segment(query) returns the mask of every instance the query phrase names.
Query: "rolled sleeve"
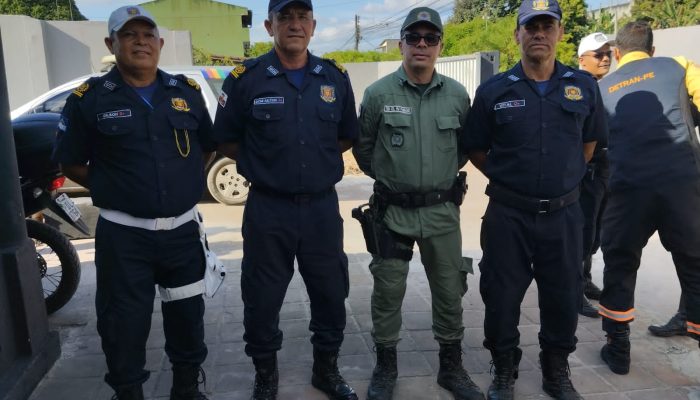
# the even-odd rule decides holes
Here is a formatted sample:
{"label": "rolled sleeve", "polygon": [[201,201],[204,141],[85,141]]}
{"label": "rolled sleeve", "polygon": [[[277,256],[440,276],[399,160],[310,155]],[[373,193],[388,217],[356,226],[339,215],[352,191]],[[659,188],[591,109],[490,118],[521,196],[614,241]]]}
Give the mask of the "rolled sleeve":
{"label": "rolled sleeve", "polygon": [[346,94],[344,102],[344,106],[342,114],[342,118],[338,133],[338,139],[350,140],[354,141],[357,140],[359,128],[355,104],[354,93],[349,78],[345,74],[346,88]]}
{"label": "rolled sleeve", "polygon": [[372,159],[377,138],[378,120],[379,115],[374,104],[374,100],[373,95],[370,90],[366,90],[364,94],[360,110],[359,127],[359,134],[358,139],[353,149],[353,154],[361,170],[369,176],[373,177],[372,164]]}
{"label": "rolled sleeve", "polygon": [[607,115],[606,114],[598,85],[595,85],[593,89],[594,99],[591,112],[585,122],[583,129],[583,143],[598,142],[607,145],[608,135]]}
{"label": "rolled sleeve", "polygon": [[222,93],[219,98],[214,124],[213,123],[212,141],[217,144],[224,143],[236,143],[241,141],[243,136],[245,127],[243,96],[240,92],[238,81],[230,75],[225,80],[222,89]]}
{"label": "rolled sleeve", "polygon": [[67,100],[61,116],[52,157],[55,162],[64,165],[84,165],[88,163],[90,157],[88,133],[83,116],[78,97],[72,94]]}
{"label": "rolled sleeve", "polygon": [[460,136],[460,146],[461,152],[468,153],[477,150],[488,150],[491,146],[491,127],[489,123],[488,108],[485,103],[485,99],[481,90],[477,90],[473,104],[466,117],[466,124],[464,129]]}

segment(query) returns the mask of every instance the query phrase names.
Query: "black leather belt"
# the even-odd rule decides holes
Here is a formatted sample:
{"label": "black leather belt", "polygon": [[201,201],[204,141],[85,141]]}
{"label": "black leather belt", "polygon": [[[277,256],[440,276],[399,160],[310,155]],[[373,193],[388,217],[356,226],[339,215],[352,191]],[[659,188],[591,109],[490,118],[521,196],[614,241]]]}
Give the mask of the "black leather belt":
{"label": "black leather belt", "polygon": [[547,199],[540,199],[522,195],[501,186],[489,183],[486,188],[485,194],[494,200],[508,206],[532,213],[544,214],[556,211],[574,203],[578,201],[580,195],[580,191],[578,186],[573,190],[559,197]]}
{"label": "black leather belt", "polygon": [[312,200],[324,197],[334,192],[335,188],[334,187],[324,190],[320,192],[308,193],[290,193],[280,192],[272,189],[259,187],[252,184],[250,190],[272,197],[288,200],[297,203],[307,203]]}
{"label": "black leather belt", "polygon": [[395,193],[387,192],[379,194],[383,196],[387,204],[398,206],[404,208],[413,208],[426,207],[444,203],[453,200],[452,189],[446,190],[423,193]]}

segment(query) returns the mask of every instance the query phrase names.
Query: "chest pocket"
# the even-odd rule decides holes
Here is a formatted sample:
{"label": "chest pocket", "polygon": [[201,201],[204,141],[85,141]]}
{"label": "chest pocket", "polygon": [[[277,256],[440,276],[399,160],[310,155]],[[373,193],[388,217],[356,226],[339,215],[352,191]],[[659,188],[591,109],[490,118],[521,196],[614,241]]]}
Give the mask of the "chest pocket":
{"label": "chest pocket", "polygon": [[262,136],[264,138],[270,140],[275,140],[282,134],[280,133],[286,130],[280,128],[280,121],[284,118],[285,112],[285,108],[284,104],[267,104],[263,105],[253,105],[251,111],[252,121],[255,127],[253,134]]}
{"label": "chest pocket", "polygon": [[[590,113],[587,103],[580,101],[575,102],[573,101],[564,100],[561,104],[567,118],[567,121],[563,121],[561,125],[568,133],[580,137],[582,133],[585,121]],[[577,127],[575,131],[571,128],[565,129],[568,127],[573,127]]]}
{"label": "chest pocket", "polygon": [[381,137],[385,148],[391,151],[405,151],[413,146],[412,139],[413,139],[410,131],[411,121],[411,116],[397,113],[391,113],[387,114],[384,114],[384,128]]}
{"label": "chest pocket", "polygon": [[198,129],[199,123],[195,116],[189,113],[180,112],[176,113],[171,113],[167,116],[170,123],[173,128],[179,131],[186,131],[193,132]]}
{"label": "chest pocket", "polygon": [[110,137],[122,137],[128,135],[133,132],[135,128],[134,126],[133,117],[127,118],[110,118],[101,120],[97,122],[97,127],[100,132],[104,135]]}
{"label": "chest pocket", "polygon": [[441,151],[446,152],[456,149],[457,139],[456,131],[461,127],[458,116],[441,116],[437,118],[438,134],[436,138],[436,142],[437,146]]}
{"label": "chest pocket", "polygon": [[495,119],[496,127],[494,139],[501,146],[508,148],[520,146],[528,142],[530,138],[536,132],[529,124],[528,119],[528,115],[526,111],[526,107],[512,107],[510,108],[503,108],[495,111]]}
{"label": "chest pocket", "polygon": [[324,129],[315,130],[319,136],[318,139],[321,146],[326,147],[337,148],[338,132],[338,124],[340,121],[341,114],[336,107],[320,105],[317,107],[318,117],[322,124]]}

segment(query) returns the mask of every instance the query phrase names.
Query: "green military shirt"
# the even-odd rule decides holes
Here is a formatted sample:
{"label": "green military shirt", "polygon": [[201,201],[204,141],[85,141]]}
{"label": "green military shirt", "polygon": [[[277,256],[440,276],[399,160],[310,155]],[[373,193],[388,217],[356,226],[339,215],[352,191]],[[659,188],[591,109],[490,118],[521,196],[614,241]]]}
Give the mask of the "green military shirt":
{"label": "green military shirt", "polygon": [[[459,169],[466,164],[466,156],[458,154],[458,138],[470,107],[469,97],[464,87],[457,81],[436,72],[424,93],[409,80],[402,66],[395,72],[377,81],[366,89],[360,111],[360,135],[352,150],[361,170],[395,192],[427,192],[450,189]],[[432,206],[411,209],[391,206],[386,211],[385,222],[390,230],[407,236],[425,238],[459,229],[459,209],[454,203],[448,202]]]}

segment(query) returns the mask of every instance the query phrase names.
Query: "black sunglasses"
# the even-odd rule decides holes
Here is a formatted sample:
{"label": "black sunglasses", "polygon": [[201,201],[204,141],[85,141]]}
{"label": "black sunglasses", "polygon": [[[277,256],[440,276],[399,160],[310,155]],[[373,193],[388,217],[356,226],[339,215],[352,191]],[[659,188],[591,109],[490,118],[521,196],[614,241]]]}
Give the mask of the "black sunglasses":
{"label": "black sunglasses", "polygon": [[595,54],[586,54],[587,56],[591,56],[601,60],[605,57],[611,58],[612,54],[612,51],[607,51],[603,52],[597,51],[593,53]]}
{"label": "black sunglasses", "polygon": [[402,39],[404,39],[408,45],[414,46],[419,44],[422,38],[424,40],[427,46],[435,46],[439,44],[441,39],[440,35],[429,33],[425,35],[421,35],[417,33],[405,33]]}

